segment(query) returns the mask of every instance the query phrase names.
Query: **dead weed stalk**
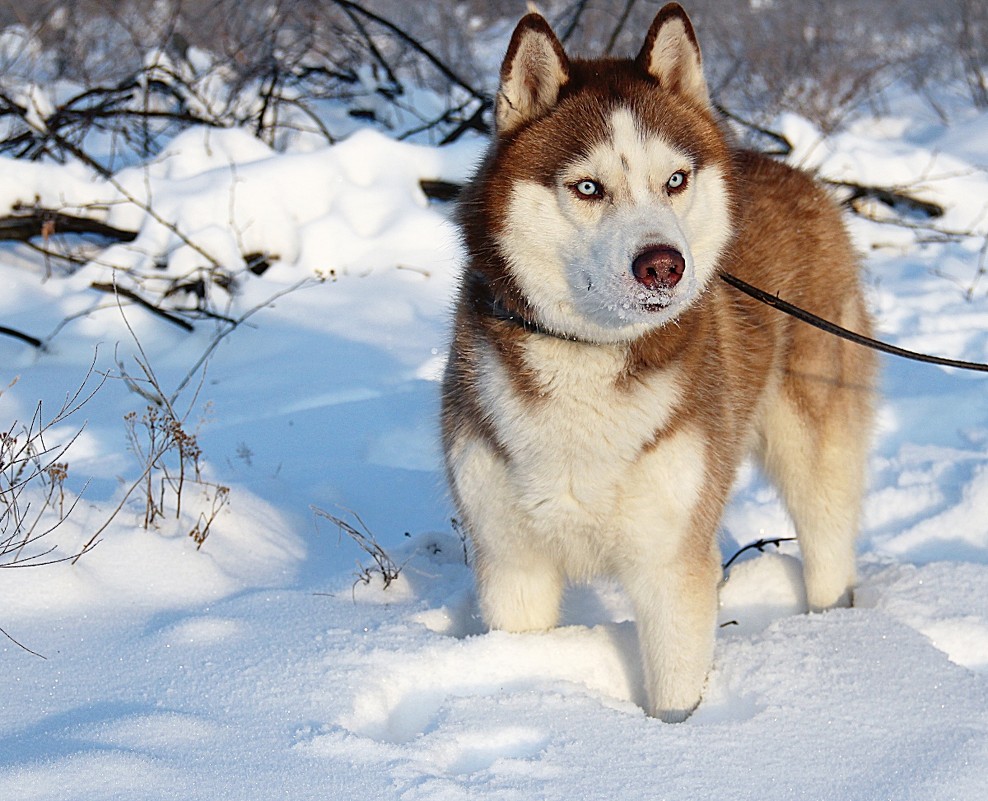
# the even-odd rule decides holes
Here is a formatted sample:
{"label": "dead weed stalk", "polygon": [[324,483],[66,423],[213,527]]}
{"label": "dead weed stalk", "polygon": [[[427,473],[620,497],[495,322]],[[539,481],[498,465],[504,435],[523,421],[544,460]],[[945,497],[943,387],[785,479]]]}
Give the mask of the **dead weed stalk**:
{"label": "dead weed stalk", "polygon": [[377,541],[375,536],[356,512],[344,510],[356,520],[356,526],[344,519],[312,505],[311,510],[317,517],[325,519],[337,526],[341,540],[344,533],[365,553],[372,559],[374,565],[357,564],[357,577],[354,586],[359,582],[369,586],[375,574],[380,575],[385,590],[398,578],[403,567],[396,562]]}

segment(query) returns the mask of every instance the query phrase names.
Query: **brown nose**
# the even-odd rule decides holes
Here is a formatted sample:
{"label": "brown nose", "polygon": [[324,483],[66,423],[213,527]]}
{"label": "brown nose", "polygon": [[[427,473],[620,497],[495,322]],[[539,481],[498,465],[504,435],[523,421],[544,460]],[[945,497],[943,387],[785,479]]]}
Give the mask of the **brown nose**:
{"label": "brown nose", "polygon": [[635,258],[632,265],[632,273],[637,281],[650,290],[668,290],[677,285],[683,276],[685,269],[685,261],[681,253],[669,246],[658,246],[646,249]]}

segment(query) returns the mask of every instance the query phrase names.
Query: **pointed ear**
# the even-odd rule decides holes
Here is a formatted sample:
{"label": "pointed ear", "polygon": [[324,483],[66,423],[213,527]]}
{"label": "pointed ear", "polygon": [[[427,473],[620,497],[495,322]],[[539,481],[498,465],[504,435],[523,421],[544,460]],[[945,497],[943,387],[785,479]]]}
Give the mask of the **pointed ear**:
{"label": "pointed ear", "polygon": [[514,32],[501,69],[501,81],[496,100],[496,127],[499,134],[508,134],[525,122],[543,115],[556,104],[561,88],[569,81],[569,62],[561,44],[544,18],[537,13],[529,13],[519,22]]}
{"label": "pointed ear", "polygon": [[684,9],[677,3],[669,3],[660,10],[650,28],[643,46],[637,58],[637,63],[647,74],[656,79],[663,88],[679,92],[698,101],[702,106],[711,106],[706,83],[703,76],[700,49],[691,23]]}

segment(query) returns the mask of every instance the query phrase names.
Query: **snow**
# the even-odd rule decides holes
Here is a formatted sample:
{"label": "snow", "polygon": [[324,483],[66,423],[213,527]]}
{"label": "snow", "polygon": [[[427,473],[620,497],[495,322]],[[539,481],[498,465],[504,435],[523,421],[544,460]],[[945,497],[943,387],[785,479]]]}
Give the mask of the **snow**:
{"label": "snow", "polygon": [[[89,264],[44,280],[44,263],[20,245],[0,248],[0,322],[46,340],[46,352],[0,336],[0,419],[26,423],[40,398],[46,420],[80,383],[95,355],[97,370],[141,376],[137,358],[146,359],[166,394],[175,391],[224,325],[198,319],[191,333],[88,285],[104,280],[140,289],[206,266],[203,251],[234,272],[246,252],[266,253],[273,265],[262,277],[237,272],[237,293],[213,295],[234,318],[259,309],[221,341],[176,401],[203,451],[203,485],[189,483],[182,505],[145,531],[139,494],[132,495],[79,562],[0,571],[0,627],[44,660],[1,638],[0,799],[522,798],[929,799],[983,798],[988,748],[988,408],[983,376],[887,359],[860,553],[856,608],[808,616],[795,544],[748,552],[731,566],[725,585],[714,668],[700,709],[683,725],[664,725],[646,716],[632,611],[620,588],[605,582],[568,591],[562,627],[544,634],[487,633],[479,621],[467,554],[451,523],[436,441],[437,397],[459,251],[448,208],[425,199],[418,179],[463,180],[485,146],[479,140],[441,149],[401,143],[365,130],[332,147],[275,153],[243,132],[194,130],[178,135],[155,161],[95,179],[82,167],[0,161],[0,214],[34,199],[138,230],[138,239],[93,256]],[[897,344],[969,360],[988,361],[988,286],[976,283],[988,182],[982,163],[988,116],[971,116],[953,128],[919,129],[900,119],[864,121],[827,140],[793,117],[782,126],[798,146],[794,158],[835,179],[911,187],[948,208],[941,225],[975,233],[943,242],[855,217],[852,222],[881,336]],[[74,512],[43,541],[72,556],[103,525],[141,471],[122,418],[148,402],[112,376],[83,408],[48,433],[49,443],[69,443],[67,503],[89,482]],[[748,467],[725,518],[724,559],[747,542],[793,535],[776,494]],[[402,571],[386,589],[371,560],[310,506],[367,526]],[[187,533],[212,506],[219,483],[231,491],[200,549]]]}

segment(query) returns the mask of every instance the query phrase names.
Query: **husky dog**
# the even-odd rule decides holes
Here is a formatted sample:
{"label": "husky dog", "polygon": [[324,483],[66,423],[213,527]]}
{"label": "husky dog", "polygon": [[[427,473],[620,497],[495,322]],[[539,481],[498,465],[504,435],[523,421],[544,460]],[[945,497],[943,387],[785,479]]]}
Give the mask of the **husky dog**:
{"label": "husky dog", "polygon": [[711,105],[692,24],[679,4],[668,4],[658,13],[635,60],[571,60],[543,17],[529,13],[516,27],[504,60],[496,103],[496,137],[458,209],[467,255],[443,390],[442,428],[447,474],[459,513],[473,544],[480,608],[488,626],[515,632],[544,630],[556,625],[565,583],[605,574],[620,580],[634,606],[650,713],[667,721],[682,721],[697,706],[712,659],[721,568],[717,540],[719,522],[740,462],[753,451],[777,484],[798,532],[809,604],[814,611],[850,604],[855,575],[854,549],[871,421],[875,362],[870,351],[804,325],[744,296],[717,278],[723,270],[865,335],[871,326],[860,288],[857,261],[835,203],[803,173],[750,152],[732,148]]}

